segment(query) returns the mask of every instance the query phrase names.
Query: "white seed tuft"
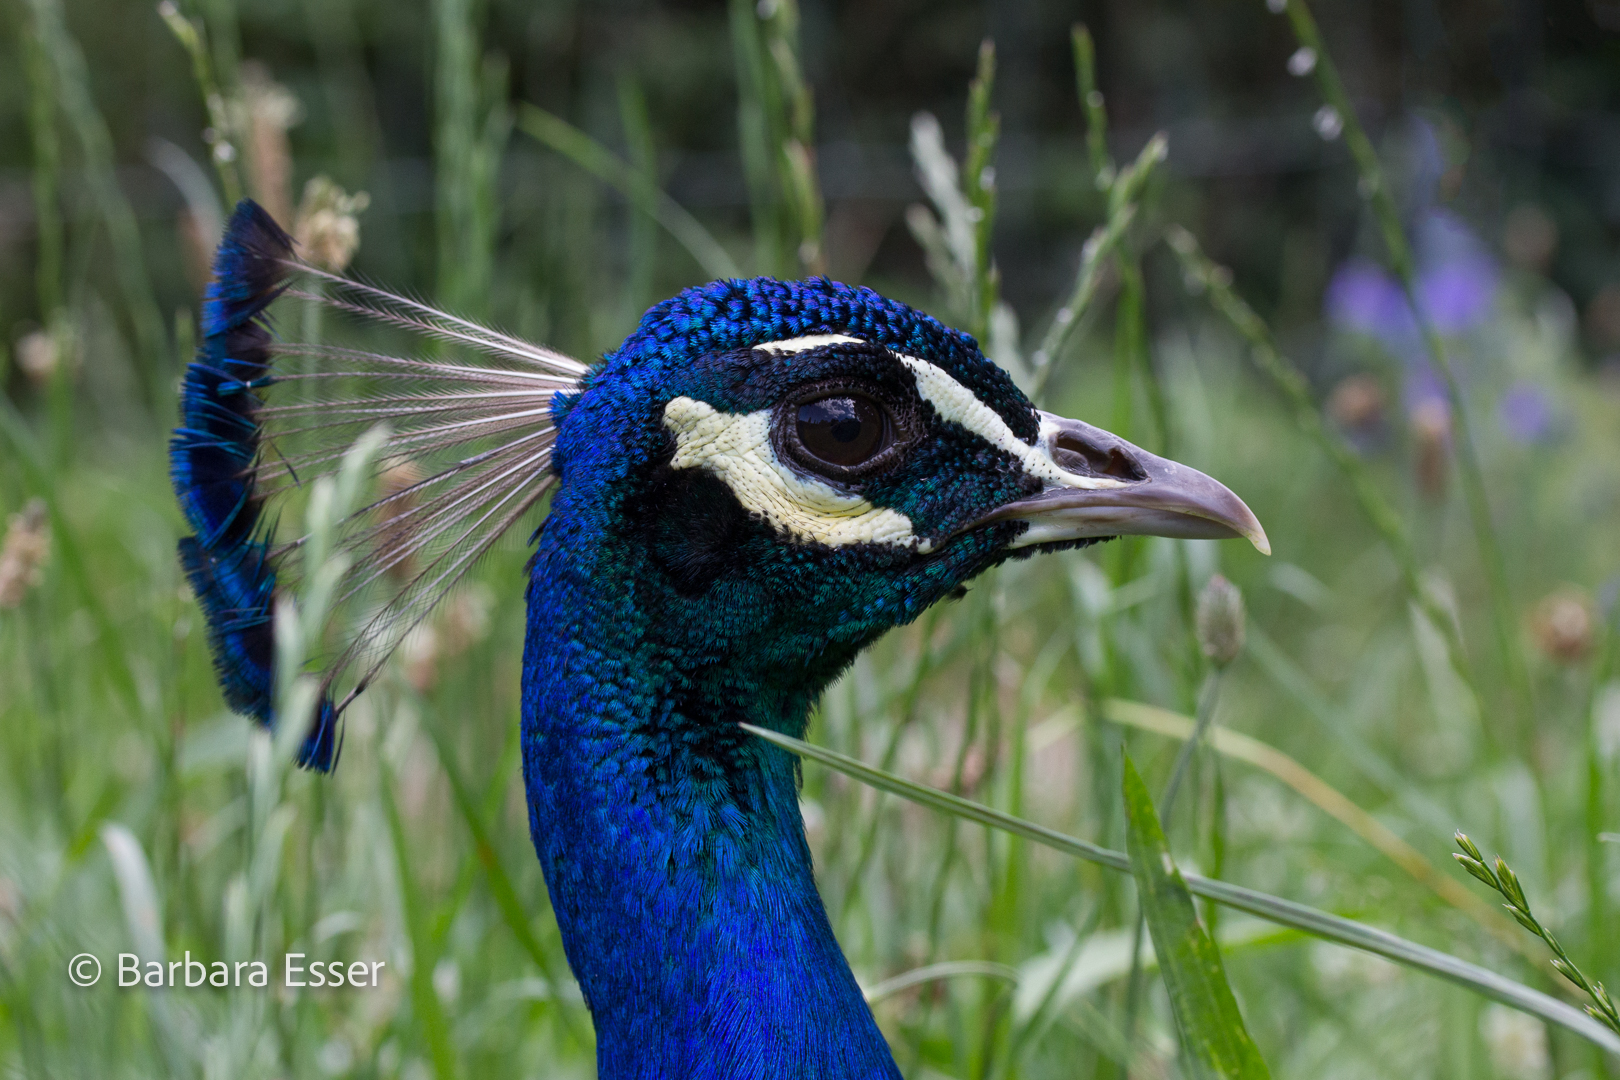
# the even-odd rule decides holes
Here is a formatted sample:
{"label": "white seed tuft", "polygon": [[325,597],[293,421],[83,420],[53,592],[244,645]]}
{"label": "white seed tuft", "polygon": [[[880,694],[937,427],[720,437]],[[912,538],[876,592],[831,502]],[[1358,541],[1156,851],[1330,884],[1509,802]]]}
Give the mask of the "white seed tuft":
{"label": "white seed tuft", "polygon": [[1552,1074],[1545,1024],[1533,1017],[1501,1004],[1492,1004],[1482,1011],[1479,1023],[1481,1036],[1487,1047],[1497,1074],[1507,1080],[1544,1080]]}
{"label": "white seed tuft", "polygon": [[1323,105],[1314,114],[1312,120],[1313,128],[1322,139],[1330,142],[1336,140],[1343,131],[1343,118],[1337,109],[1331,105]]}
{"label": "white seed tuft", "polygon": [[304,259],[315,266],[335,273],[343,272],[359,247],[359,214],[369,206],[369,196],[365,191],[350,195],[326,176],[315,176],[306,185],[294,224],[294,234]]}

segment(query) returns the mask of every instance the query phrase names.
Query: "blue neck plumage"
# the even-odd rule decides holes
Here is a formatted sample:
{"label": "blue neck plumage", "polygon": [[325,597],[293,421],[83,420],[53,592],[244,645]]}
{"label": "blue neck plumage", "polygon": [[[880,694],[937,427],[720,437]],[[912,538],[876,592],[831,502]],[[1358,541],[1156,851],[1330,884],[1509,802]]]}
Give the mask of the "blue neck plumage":
{"label": "blue neck plumage", "polygon": [[529,592],[529,620],[524,660],[523,751],[532,830],[568,955],[595,1017],[601,1077],[899,1077],[891,1057],[832,934],[813,880],[790,756],[739,731],[739,719],[801,735],[813,696],[844,662],[837,656],[784,666],[776,649],[710,632],[638,592],[657,577],[644,550],[615,540],[611,522],[627,511],[614,494],[618,476],[590,476],[566,478],[541,534]]}

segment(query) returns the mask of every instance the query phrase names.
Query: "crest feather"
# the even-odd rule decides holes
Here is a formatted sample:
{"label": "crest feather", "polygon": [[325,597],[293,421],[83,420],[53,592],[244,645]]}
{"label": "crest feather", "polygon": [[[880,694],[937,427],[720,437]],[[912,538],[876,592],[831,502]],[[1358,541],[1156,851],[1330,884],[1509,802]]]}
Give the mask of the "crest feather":
{"label": "crest feather", "polygon": [[[274,598],[302,579],[305,536],[279,536],[270,505],[286,501],[320,477],[334,474],[356,438],[381,423],[388,433],[374,466],[380,492],[372,502],[339,524],[336,548],[350,557],[339,598],[364,612],[350,637],[322,664],[323,698],[300,752],[300,764],[325,771],[336,762],[341,712],[375,676],[388,656],[497,541],[541,502],[552,483],[553,403],[577,388],[588,367],[562,354],[385,290],[322,270],[296,259],[291,239],[258,204],[246,200],[236,207],[219,248],[201,319],[202,341],[182,383],[182,422],[171,440],[171,478],[193,535],[180,541],[181,562],[207,616],[213,660],[229,705],[267,724],[273,723]],[[336,313],[342,320],[415,336],[423,351],[397,354],[320,341],[279,341],[272,332],[267,309],[282,299]]]}

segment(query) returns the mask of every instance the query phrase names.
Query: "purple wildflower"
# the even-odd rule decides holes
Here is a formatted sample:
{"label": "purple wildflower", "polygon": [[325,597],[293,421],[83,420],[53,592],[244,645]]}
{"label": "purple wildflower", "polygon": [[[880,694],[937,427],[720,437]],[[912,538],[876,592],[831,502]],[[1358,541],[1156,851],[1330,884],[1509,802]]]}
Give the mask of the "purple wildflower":
{"label": "purple wildflower", "polygon": [[1342,328],[1374,337],[1395,355],[1407,356],[1418,344],[1417,326],[1401,287],[1391,275],[1369,260],[1354,257],[1342,265],[1327,286],[1326,305],[1330,320]]}
{"label": "purple wildflower", "polygon": [[1553,407],[1545,392],[1535,385],[1521,380],[1513,384],[1501,398],[1498,409],[1498,420],[1504,432],[1514,441],[1527,445],[1545,442],[1553,433],[1555,419]]}
{"label": "purple wildflower", "polygon": [[1441,333],[1458,334],[1482,323],[1488,317],[1497,291],[1498,277],[1495,262],[1475,235],[1452,213],[1443,209],[1430,209],[1419,226],[1418,242],[1420,269],[1417,284],[1418,302],[1430,321]]}
{"label": "purple wildflower", "polygon": [[[1496,265],[1482,244],[1455,215],[1443,209],[1426,210],[1417,233],[1419,270],[1416,285],[1417,300],[1426,318],[1443,334],[1459,334],[1479,325],[1489,316],[1499,283]],[[1387,271],[1366,259],[1352,258],[1341,265],[1328,285],[1325,301],[1328,317],[1337,326],[1373,337],[1394,355],[1413,360],[1420,345],[1417,324],[1400,283]]]}
{"label": "purple wildflower", "polygon": [[[1445,163],[1437,134],[1429,123],[1413,116],[1411,123],[1411,193],[1415,199],[1413,236],[1416,260],[1415,301],[1425,320],[1442,334],[1457,335],[1479,326],[1489,317],[1497,292],[1499,276],[1496,264],[1486,246],[1456,214],[1435,204]],[[1392,354],[1412,364],[1421,362],[1422,348],[1415,317],[1399,282],[1387,270],[1365,259],[1353,258],[1338,267],[1326,291],[1326,313],[1337,326],[1373,337]]]}

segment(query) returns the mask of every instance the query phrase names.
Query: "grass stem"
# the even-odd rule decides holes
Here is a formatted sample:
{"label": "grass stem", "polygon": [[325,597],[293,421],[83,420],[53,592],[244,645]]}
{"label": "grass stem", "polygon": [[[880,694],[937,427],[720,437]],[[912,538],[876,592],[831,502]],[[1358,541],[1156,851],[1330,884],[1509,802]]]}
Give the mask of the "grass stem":
{"label": "grass stem", "polygon": [[1444,635],[1458,673],[1472,686],[1471,667],[1453,619],[1423,586],[1416,554],[1404,521],[1375,484],[1365,462],[1347,442],[1327,425],[1302,372],[1278,349],[1267,325],[1233,288],[1231,273],[1208,258],[1191,232],[1179,226],[1169,226],[1165,238],[1181,263],[1186,279],[1207,295],[1212,306],[1246,342],[1256,365],[1285,400],[1299,429],[1325,452],[1347,482],[1362,514],[1375,530],[1397,562],[1407,597],[1421,606]]}
{"label": "grass stem", "polygon": [[[1540,958],[1523,945],[1522,938],[1500,913],[1432,864],[1422,853],[1383,823],[1291,757],[1261,741],[1220,726],[1208,729],[1208,746],[1218,754],[1265,771],[1343,825],[1448,904],[1460,910],[1501,941],[1533,960]],[[1197,722],[1164,709],[1140,702],[1112,699],[1103,703],[1103,717],[1109,722],[1183,741],[1183,748],[1192,744]]]}
{"label": "grass stem", "polygon": [[1107,118],[1104,96],[1098,87],[1095,68],[1095,49],[1089,30],[1084,23],[1076,23],[1071,30],[1071,40],[1077,84],[1077,94],[1086,119],[1086,137],[1088,158],[1096,187],[1101,191],[1107,191],[1112,187],[1115,177],[1115,166],[1107,147]]}
{"label": "grass stem", "polygon": [[1089,237],[1082,249],[1079,269],[1067,299],[1058,309],[1032,357],[1032,385],[1030,397],[1038,402],[1043,394],[1055,363],[1063,356],[1096,296],[1104,267],[1135,219],[1138,201],[1148,181],[1167,155],[1167,140],[1161,132],[1150,139],[1131,166],[1125,169],[1111,186],[1107,219]]}
{"label": "grass stem", "polygon": [[1501,857],[1497,855],[1493,866],[1487,864],[1478,847],[1460,830],[1454,838],[1460,851],[1453,853],[1452,858],[1471,875],[1500,894],[1507,902],[1504,906],[1524,928],[1542,940],[1553,953],[1552,966],[1571,983],[1587,995],[1594,1003],[1585,1007],[1586,1013],[1620,1035],[1620,1012],[1602,982],[1590,979],[1569,956],[1557,939],[1533,914],[1523,889],[1516,876]]}
{"label": "grass stem", "polygon": [[1324,98],[1341,116],[1345,138],[1360,175],[1360,186],[1381,229],[1392,269],[1400,282],[1434,368],[1442,377],[1451,409],[1456,443],[1456,458],[1469,515],[1488,583],[1496,644],[1516,710],[1515,725],[1521,738],[1527,738],[1534,702],[1527,666],[1519,646],[1504,555],[1491,516],[1490,504],[1466,402],[1439,332],[1418,296],[1416,263],[1376,151],[1362,126],[1335,65],[1327,51],[1306,0],[1287,0],[1287,14],[1300,47],[1313,50],[1316,57],[1315,77]]}
{"label": "grass stem", "polygon": [[49,326],[57,320],[64,296],[63,269],[64,235],[60,197],[61,150],[54,82],[43,39],[43,26],[36,16],[30,33],[23,34],[20,41],[29,88],[28,119],[33,155],[31,183],[37,234],[35,278],[38,307],[42,324]]}

